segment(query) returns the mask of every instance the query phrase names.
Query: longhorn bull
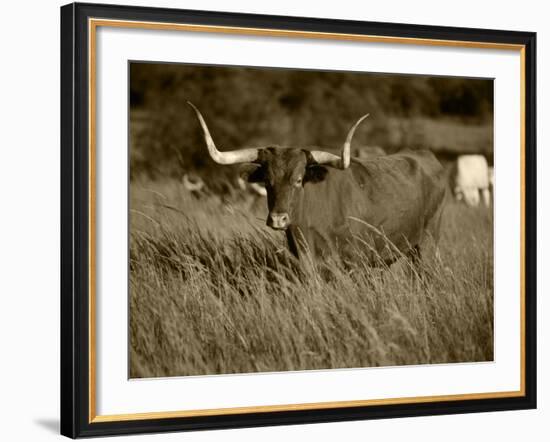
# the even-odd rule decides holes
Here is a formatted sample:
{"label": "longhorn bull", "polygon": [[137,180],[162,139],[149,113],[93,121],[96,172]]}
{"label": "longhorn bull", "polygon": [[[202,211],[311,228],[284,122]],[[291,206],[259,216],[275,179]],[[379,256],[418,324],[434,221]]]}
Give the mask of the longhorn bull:
{"label": "longhorn bull", "polygon": [[350,157],[351,142],[358,125],[369,116],[363,115],[350,129],[339,155],[324,151],[299,148],[261,147],[222,152],[217,149],[204,118],[195,106],[189,103],[197,115],[210,157],[220,165],[248,163],[255,167],[248,177],[249,182],[261,182],[266,185],[268,212],[266,224],[273,229],[284,231],[290,251],[298,257],[308,254],[318,258],[336,253],[342,260],[354,259],[359,249],[374,263],[381,261],[390,263],[404,254],[417,257],[429,238],[438,241],[445,188],[443,168],[430,151],[407,151],[392,155],[375,157],[360,161]]}

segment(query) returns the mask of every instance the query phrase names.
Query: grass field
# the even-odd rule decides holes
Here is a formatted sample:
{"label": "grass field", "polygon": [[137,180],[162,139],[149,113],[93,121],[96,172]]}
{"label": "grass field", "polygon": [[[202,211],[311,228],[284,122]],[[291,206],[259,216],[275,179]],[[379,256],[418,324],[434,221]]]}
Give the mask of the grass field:
{"label": "grass field", "polygon": [[493,360],[493,211],[484,207],[469,208],[450,201],[445,208],[440,246],[441,258],[425,257],[419,276],[403,262],[390,268],[370,268],[358,263],[353,268],[332,264],[322,275],[304,275],[286,248],[283,234],[271,231],[265,225],[265,202],[234,201],[227,205],[214,196],[196,201],[176,180],[160,182],[134,180],[131,184],[130,220],[130,377],[149,377],[215,374],[482,361]]}

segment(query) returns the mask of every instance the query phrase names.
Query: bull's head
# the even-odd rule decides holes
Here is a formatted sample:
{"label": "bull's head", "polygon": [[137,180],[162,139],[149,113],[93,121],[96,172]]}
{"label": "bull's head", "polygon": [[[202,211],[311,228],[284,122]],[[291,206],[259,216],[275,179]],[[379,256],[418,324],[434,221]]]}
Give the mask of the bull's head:
{"label": "bull's head", "polygon": [[216,163],[226,165],[242,163],[249,163],[256,168],[248,176],[249,182],[263,182],[266,186],[269,213],[266,224],[273,229],[284,230],[291,224],[291,209],[296,198],[303,189],[304,183],[319,181],[323,179],[327,171],[323,167],[332,167],[340,169],[349,168],[350,162],[351,141],[357,127],[368,115],[367,113],[357,121],[349,131],[339,156],[325,151],[291,148],[285,149],[272,147],[264,148],[249,148],[232,151],[220,152],[217,148],[213,140],[203,117],[199,111],[193,104],[189,103],[196,113],[204,133],[204,137],[210,156]]}

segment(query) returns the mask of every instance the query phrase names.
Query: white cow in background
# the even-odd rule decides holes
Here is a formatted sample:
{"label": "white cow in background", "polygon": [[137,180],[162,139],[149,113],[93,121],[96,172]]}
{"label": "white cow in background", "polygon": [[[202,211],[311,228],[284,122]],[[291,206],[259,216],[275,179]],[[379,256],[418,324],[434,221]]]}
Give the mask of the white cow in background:
{"label": "white cow in background", "polygon": [[191,195],[197,199],[200,199],[208,194],[208,191],[204,181],[201,177],[193,173],[189,174],[185,173],[182,178],[182,183],[186,191]]}
{"label": "white cow in background", "polygon": [[480,201],[480,194],[486,207],[490,205],[490,174],[488,164],[486,158],[482,155],[462,155],[457,158],[455,182],[454,189],[454,193],[457,200],[463,200],[468,206],[478,206]]}

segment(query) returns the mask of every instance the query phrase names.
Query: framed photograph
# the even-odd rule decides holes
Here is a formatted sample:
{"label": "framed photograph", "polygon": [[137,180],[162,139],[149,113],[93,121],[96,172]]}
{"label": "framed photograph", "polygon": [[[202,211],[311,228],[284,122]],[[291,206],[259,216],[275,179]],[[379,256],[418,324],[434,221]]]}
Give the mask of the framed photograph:
{"label": "framed photograph", "polygon": [[61,7],[61,434],[72,437],[274,425],[536,408],[536,250],[535,33],[89,4],[72,4]]}

